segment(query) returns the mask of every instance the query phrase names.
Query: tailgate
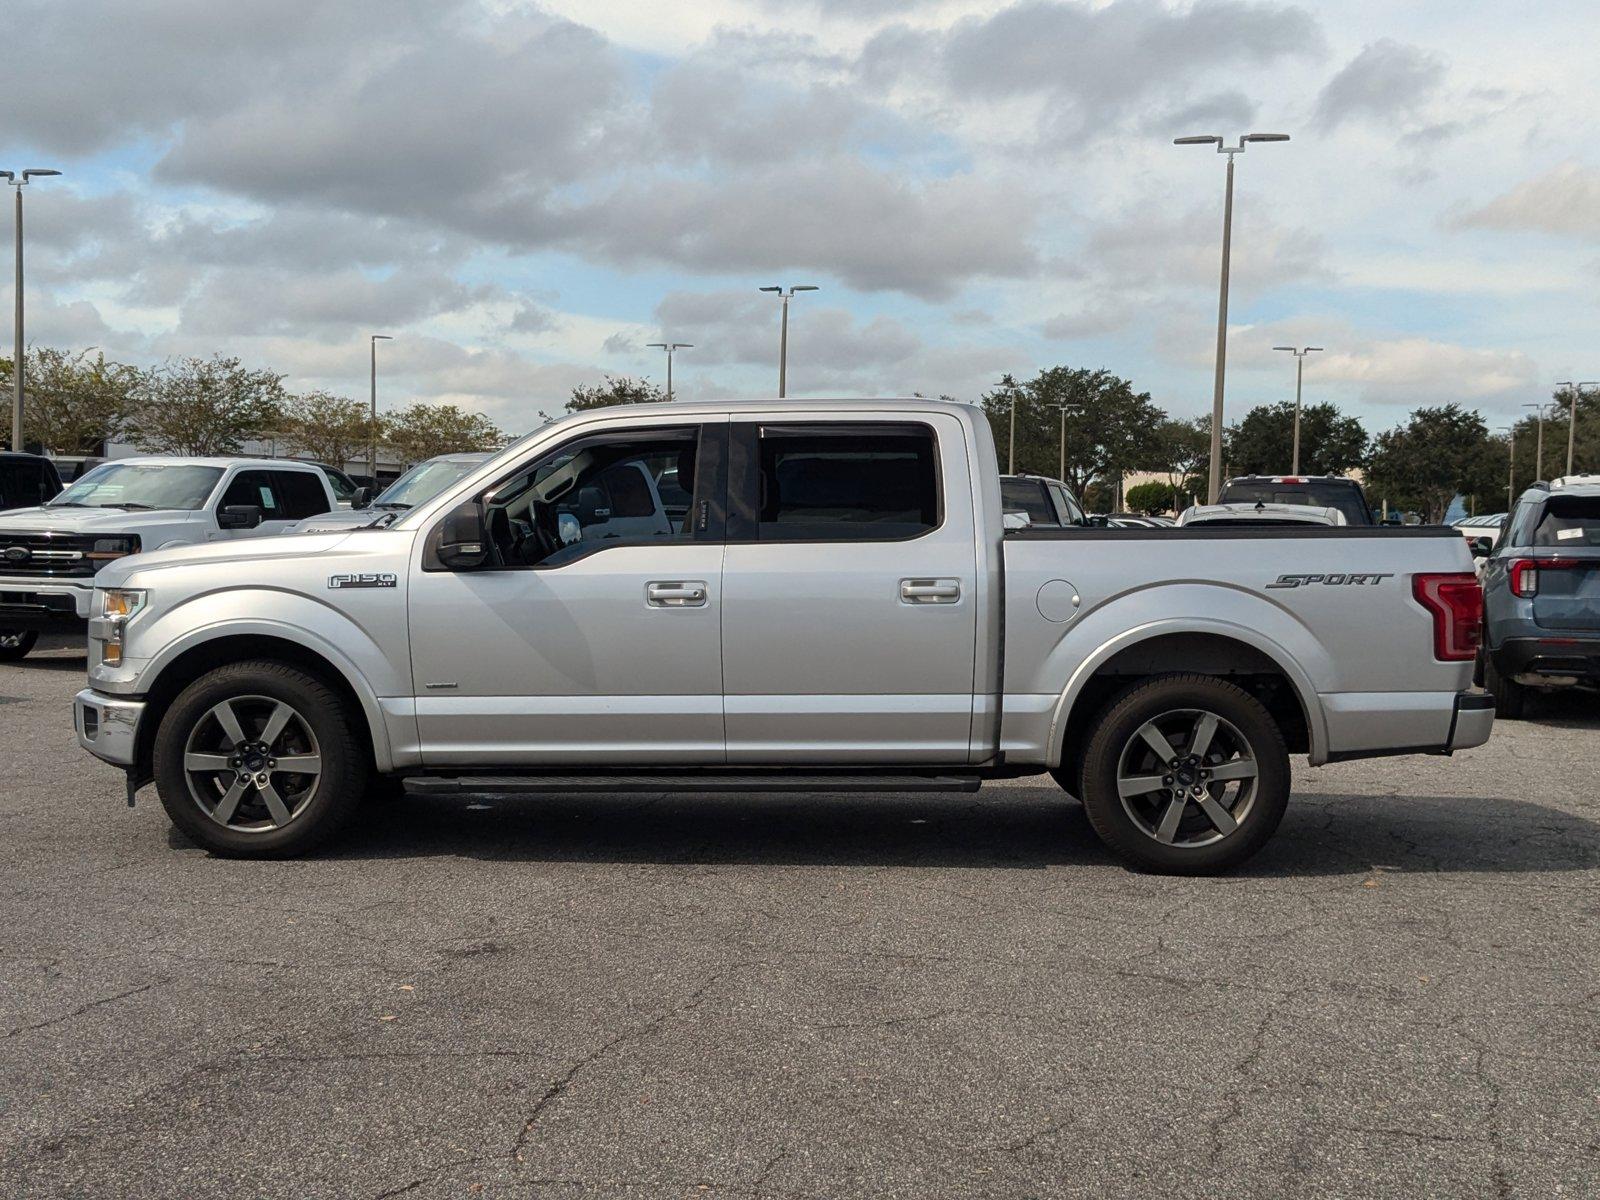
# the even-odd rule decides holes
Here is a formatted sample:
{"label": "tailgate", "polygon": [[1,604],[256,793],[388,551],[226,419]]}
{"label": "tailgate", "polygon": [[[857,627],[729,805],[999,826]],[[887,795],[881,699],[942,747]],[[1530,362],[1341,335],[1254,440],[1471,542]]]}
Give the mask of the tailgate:
{"label": "tailgate", "polygon": [[1532,536],[1536,559],[1542,560],[1538,573],[1538,587],[1531,604],[1535,622],[1542,627],[1559,630],[1600,630],[1600,496],[1552,495]]}

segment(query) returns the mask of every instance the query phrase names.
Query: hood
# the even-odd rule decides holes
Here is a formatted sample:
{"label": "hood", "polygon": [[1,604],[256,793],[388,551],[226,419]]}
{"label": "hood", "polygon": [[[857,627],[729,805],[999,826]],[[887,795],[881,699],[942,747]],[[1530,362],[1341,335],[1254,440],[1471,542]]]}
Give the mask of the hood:
{"label": "hood", "polygon": [[142,553],[110,562],[96,574],[96,587],[114,587],[123,585],[131,576],[197,564],[229,564],[256,563],[284,558],[302,558],[331,550],[345,540],[348,534],[342,532],[317,535],[278,535],[189,545]]}
{"label": "hood", "polygon": [[140,533],[154,525],[186,525],[194,514],[184,510],[133,510],[100,508],[32,507],[0,512],[0,538],[7,532],[110,533]]}
{"label": "hood", "polygon": [[385,516],[390,516],[395,519],[403,515],[405,510],[370,509],[358,510],[343,509],[308,517],[290,527],[284,532],[299,535],[329,531],[346,531],[369,525]]}

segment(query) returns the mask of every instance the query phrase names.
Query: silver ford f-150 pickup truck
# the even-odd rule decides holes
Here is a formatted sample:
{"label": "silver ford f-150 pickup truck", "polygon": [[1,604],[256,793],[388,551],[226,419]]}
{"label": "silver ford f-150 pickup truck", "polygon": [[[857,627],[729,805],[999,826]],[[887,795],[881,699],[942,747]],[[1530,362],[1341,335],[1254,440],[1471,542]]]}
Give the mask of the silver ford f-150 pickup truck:
{"label": "silver ford f-150 pickup truck", "polygon": [[[408,793],[600,791],[945,790],[1046,771],[1082,802],[1103,840],[1134,863],[1177,873],[1224,870],[1268,840],[1289,801],[1291,751],[1312,762],[1395,753],[1446,753],[1485,742],[1494,716],[1487,697],[1470,689],[1482,605],[1467,546],[1451,529],[1005,529],[992,434],[978,409],[945,401],[889,400],[649,404],[586,412],[541,428],[424,504],[361,529],[150,552],[109,564],[97,575],[88,687],[75,700],[81,745],[128,770],[129,794],[153,778],[170,819],[204,847],[229,856],[302,852],[346,823],[373,782],[402,779]],[[688,503],[665,515],[658,500],[664,476]]]}

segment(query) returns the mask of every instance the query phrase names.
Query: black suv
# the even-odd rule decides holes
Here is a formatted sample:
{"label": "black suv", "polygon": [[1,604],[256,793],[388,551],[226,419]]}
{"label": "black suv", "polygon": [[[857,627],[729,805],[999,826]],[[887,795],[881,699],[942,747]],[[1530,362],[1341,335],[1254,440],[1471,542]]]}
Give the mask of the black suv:
{"label": "black suv", "polygon": [[63,489],[54,462],[40,455],[12,452],[0,452],[0,511],[37,506],[54,497]]}

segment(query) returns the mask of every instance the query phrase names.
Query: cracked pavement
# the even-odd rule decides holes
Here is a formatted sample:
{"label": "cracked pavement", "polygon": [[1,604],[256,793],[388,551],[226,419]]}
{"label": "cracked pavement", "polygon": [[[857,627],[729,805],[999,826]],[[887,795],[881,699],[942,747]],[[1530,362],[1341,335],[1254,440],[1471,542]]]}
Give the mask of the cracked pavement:
{"label": "cracked pavement", "polygon": [[1594,1196],[1600,1184],[1600,702],[1567,697],[1455,758],[1400,758],[1305,769],[1277,839],[1240,874],[1196,881],[1132,874],[1101,850],[1079,808],[1043,779],[990,786],[975,796],[618,796],[410,799],[365,811],[351,835],[317,858],[279,863],[213,860],[172,832],[151,789],[127,810],[118,772],[76,750],[68,704],[84,673],[78,646],[64,642],[0,674],[0,1196],[501,1197]]}

